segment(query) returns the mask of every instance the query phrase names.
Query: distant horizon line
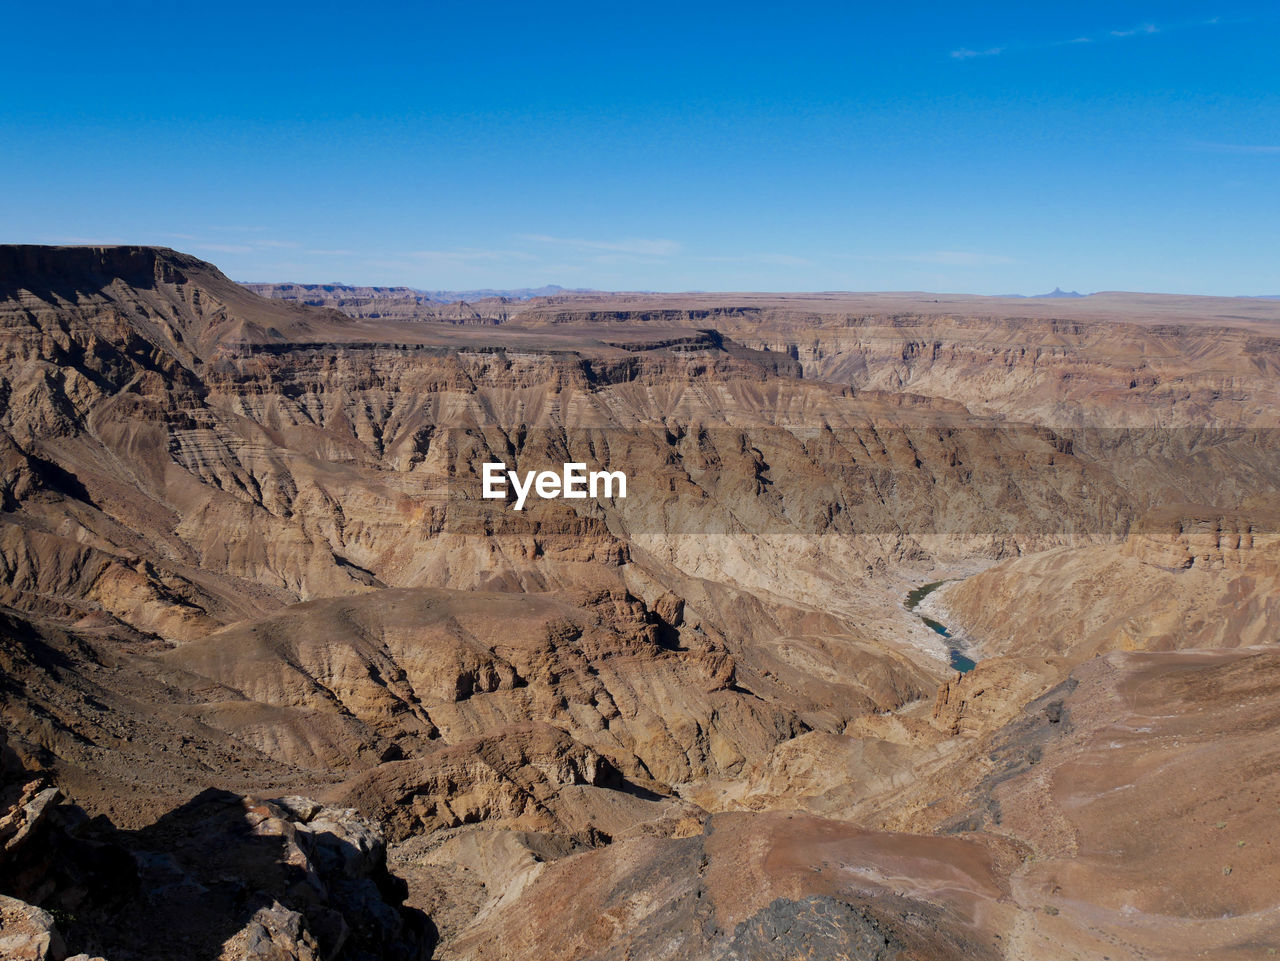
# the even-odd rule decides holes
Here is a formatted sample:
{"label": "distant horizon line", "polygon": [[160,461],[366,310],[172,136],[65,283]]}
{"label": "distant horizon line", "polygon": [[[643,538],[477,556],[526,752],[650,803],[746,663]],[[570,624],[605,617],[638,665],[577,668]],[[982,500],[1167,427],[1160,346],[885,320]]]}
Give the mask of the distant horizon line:
{"label": "distant horizon line", "polygon": [[546,290],[569,295],[652,296],[713,295],[887,295],[997,299],[1050,300],[1082,300],[1097,296],[1115,295],[1144,296],[1193,297],[1212,299],[1280,300],[1280,294],[1209,294],[1172,291],[1109,289],[1080,293],[1061,289],[1039,294],[1002,293],[998,294],[902,289],[807,288],[803,289],[720,289],[698,288],[678,290],[640,289],[570,288],[556,284],[516,287],[482,287],[463,289],[416,287],[406,284],[368,284],[333,281],[257,281],[235,280],[237,284],[246,287],[280,287],[362,289],[385,291],[401,290],[424,295],[469,294],[490,297],[513,296]]}
{"label": "distant horizon line", "polygon": [[[392,284],[350,283],[339,281],[262,280],[252,281],[229,278],[242,287],[277,286],[364,288],[382,290],[407,290],[419,294],[461,295],[465,294],[499,297],[526,294],[525,300],[545,294],[531,294],[536,291],[586,295],[708,295],[749,294],[800,295],[879,294],[984,298],[989,299],[1082,299],[1109,294],[1124,295],[1190,297],[1242,300],[1280,300],[1280,293],[1229,294],[1112,288],[1081,293],[1056,287],[1050,292],[1034,294],[1006,293],[974,293],[912,289],[855,289],[849,288],[759,289],[755,290],[698,288],[681,290],[638,289],[612,289],[585,287],[567,287],[552,283],[530,286],[486,286],[466,288],[416,287],[406,283]],[[142,248],[171,251],[195,258],[225,273],[215,262],[203,256],[162,243],[107,242],[53,243],[8,242],[0,242],[0,246],[97,249],[118,248]]]}

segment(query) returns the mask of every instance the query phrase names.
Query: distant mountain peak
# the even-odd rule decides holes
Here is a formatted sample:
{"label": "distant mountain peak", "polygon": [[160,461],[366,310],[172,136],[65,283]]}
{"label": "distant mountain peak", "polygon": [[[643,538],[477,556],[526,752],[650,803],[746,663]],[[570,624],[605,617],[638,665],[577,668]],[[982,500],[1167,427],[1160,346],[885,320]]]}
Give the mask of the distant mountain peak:
{"label": "distant mountain peak", "polygon": [[1015,293],[995,295],[1003,298],[1018,299],[1036,299],[1059,298],[1083,298],[1089,296],[1075,291],[1064,291],[1059,287],[1055,287],[1053,291],[1047,293],[1035,295],[1013,294]]}

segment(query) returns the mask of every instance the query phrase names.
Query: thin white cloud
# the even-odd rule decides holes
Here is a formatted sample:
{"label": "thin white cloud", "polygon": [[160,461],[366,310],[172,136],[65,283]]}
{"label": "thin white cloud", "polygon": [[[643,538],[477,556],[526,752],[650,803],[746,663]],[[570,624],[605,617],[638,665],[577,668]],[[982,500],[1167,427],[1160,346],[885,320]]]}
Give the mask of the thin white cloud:
{"label": "thin white cloud", "polygon": [[951,51],[950,56],[954,59],[963,60],[984,57],[996,56],[1004,52],[1006,48],[1002,46],[988,48],[983,50],[975,50],[967,48],[960,48]]}
{"label": "thin white cloud", "polygon": [[621,240],[611,241],[558,237],[542,234],[519,235],[520,239],[537,243],[570,247],[585,251],[600,251],[649,257],[666,257],[673,256],[681,251],[682,245],[678,242],[667,239],[626,238]]}
{"label": "thin white cloud", "polygon": [[981,49],[962,47],[950,51],[951,59],[962,60],[993,56],[1010,51],[1032,50],[1050,47],[1089,44],[1101,41],[1115,41],[1191,28],[1244,23],[1246,19],[1223,20],[1217,16],[1208,19],[1170,24],[1159,24],[1148,22],[1132,27],[1108,30],[1097,34],[1083,34],[1070,39],[1036,43],[1008,44]]}
{"label": "thin white cloud", "polygon": [[[1109,31],[1109,35],[1116,38],[1124,38],[1146,34],[1148,35],[1160,32],[1160,28],[1150,22],[1137,27],[1124,30],[1113,30]],[[1208,20],[1206,23],[1213,22]]]}

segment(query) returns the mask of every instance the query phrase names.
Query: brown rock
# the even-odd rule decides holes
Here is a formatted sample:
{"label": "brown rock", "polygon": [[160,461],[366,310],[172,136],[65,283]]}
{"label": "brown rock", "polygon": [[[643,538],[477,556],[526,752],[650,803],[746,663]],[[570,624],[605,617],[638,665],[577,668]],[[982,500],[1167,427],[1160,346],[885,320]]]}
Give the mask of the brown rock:
{"label": "brown rock", "polygon": [[54,924],[53,917],[44,910],[10,897],[0,896],[0,956],[11,961],[59,961],[66,956],[65,946]]}

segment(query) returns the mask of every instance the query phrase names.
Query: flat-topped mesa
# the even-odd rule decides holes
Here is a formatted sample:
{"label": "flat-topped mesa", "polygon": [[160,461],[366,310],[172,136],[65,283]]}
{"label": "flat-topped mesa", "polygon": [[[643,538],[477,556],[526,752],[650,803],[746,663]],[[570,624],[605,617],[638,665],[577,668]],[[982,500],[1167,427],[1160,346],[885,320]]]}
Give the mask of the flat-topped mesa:
{"label": "flat-topped mesa", "polygon": [[139,288],[151,288],[163,283],[186,283],[188,275],[211,274],[226,280],[214,266],[189,255],[164,247],[132,245],[73,246],[20,245],[0,245],[0,298],[17,299],[24,291],[47,300],[50,294],[72,303],[116,283]]}
{"label": "flat-topped mesa", "polygon": [[160,246],[66,246],[0,245],[0,329],[8,333],[9,349],[2,355],[38,356],[43,334],[65,341],[64,346],[73,356],[88,350],[103,353],[111,346],[123,347],[135,354],[158,349],[189,369],[210,357],[226,343],[265,343],[320,336],[339,337],[353,322],[337,311],[306,310],[256,296],[229,279],[215,266],[192,256]]}

